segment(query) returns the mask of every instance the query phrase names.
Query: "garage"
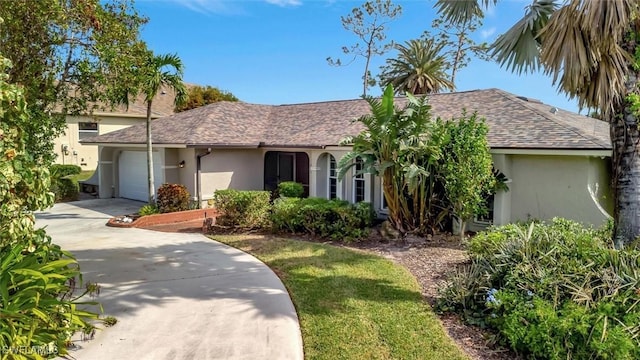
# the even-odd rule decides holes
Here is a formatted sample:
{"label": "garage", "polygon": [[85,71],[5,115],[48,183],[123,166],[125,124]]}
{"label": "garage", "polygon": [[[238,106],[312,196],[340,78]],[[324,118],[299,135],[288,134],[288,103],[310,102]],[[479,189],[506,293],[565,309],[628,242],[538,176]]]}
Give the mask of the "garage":
{"label": "garage", "polygon": [[[145,151],[122,151],[119,157],[119,163],[118,167],[119,173],[119,197],[147,202],[148,198],[147,161]],[[162,169],[162,160],[158,152],[153,152],[154,170],[154,177],[155,189],[157,190],[164,180]]]}

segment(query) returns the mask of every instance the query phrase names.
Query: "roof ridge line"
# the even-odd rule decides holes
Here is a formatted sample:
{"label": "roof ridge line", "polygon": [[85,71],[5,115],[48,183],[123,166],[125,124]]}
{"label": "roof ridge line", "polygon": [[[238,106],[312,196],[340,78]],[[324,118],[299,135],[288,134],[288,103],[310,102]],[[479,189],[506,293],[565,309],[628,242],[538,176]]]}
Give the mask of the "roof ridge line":
{"label": "roof ridge line", "polygon": [[[526,101],[519,98],[516,95],[497,88],[493,88],[489,90],[494,90],[502,96],[515,102],[536,113],[546,119],[556,124],[566,128],[572,132],[578,135],[584,139],[597,145],[601,146],[607,144],[601,144],[597,138],[590,136],[586,136],[575,127],[555,119],[544,112],[531,105]],[[541,102],[541,104],[557,108],[557,107],[550,105]],[[564,111],[566,110],[560,109]]]}

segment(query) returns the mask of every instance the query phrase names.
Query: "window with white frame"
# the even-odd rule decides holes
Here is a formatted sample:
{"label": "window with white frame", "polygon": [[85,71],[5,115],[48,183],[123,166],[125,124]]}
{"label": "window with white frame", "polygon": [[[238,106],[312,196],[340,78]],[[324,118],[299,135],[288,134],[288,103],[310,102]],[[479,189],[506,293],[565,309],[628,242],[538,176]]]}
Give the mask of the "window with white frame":
{"label": "window with white frame", "polygon": [[98,135],[98,123],[94,122],[79,122],[78,125],[78,139],[81,140]]}
{"label": "window with white frame", "polygon": [[353,182],[353,199],[354,203],[365,201],[365,192],[366,194],[365,186],[366,188],[365,179],[365,174],[361,172],[364,168],[364,164],[362,158],[358,157],[355,160],[355,164],[353,168],[354,173]]}
{"label": "window with white frame", "polygon": [[328,166],[328,191],[327,191],[329,199],[334,199],[338,198],[337,194],[338,188],[337,164],[334,156],[330,155],[327,156]]}

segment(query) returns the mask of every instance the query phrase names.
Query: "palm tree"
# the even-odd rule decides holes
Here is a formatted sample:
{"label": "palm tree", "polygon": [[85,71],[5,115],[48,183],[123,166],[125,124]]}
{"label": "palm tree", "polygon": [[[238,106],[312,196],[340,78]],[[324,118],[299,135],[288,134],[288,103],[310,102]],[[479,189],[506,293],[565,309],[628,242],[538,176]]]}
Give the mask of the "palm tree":
{"label": "palm tree", "polygon": [[[394,104],[394,91],[392,86],[388,85],[380,99],[370,97],[366,98],[371,110],[371,114],[363,116],[358,119],[366,128],[358,136],[344,138],[343,143],[352,145],[352,150],[340,159],[338,166],[340,180],[353,168],[355,172],[356,160],[362,160],[360,172],[378,175],[382,178],[384,196],[389,210],[389,222],[403,236],[409,231],[423,231],[426,227],[426,222],[430,217],[425,215],[431,197],[426,194],[432,189],[428,186],[430,171],[421,166],[426,151],[430,150],[425,144],[429,135],[431,126],[430,107],[424,97],[418,99],[409,95],[407,109],[403,110],[396,108]],[[412,202],[408,199],[421,199]]]}
{"label": "palm tree", "polygon": [[399,53],[397,58],[393,59],[387,59],[387,65],[383,67],[382,72],[380,76],[382,85],[386,86],[390,84],[395,88],[397,93],[426,94],[439,92],[444,89],[454,90],[454,85],[450,80],[445,70],[446,62],[446,57],[441,53],[445,43],[438,43],[437,45],[433,39],[416,39],[408,41],[404,44],[398,44],[395,46]]}
{"label": "palm tree", "polygon": [[[149,203],[153,204],[155,192],[154,184],[151,126],[151,117],[153,100],[162,87],[172,89],[175,93],[174,105],[181,105],[187,100],[187,92],[182,80],[183,72],[183,65],[181,59],[175,54],[166,54],[164,55],[152,55],[148,60],[145,67],[141,70],[141,92],[144,96],[144,101],[147,106],[146,122],[147,146],[147,163],[148,175]],[[173,71],[167,69],[171,67]]]}
{"label": "palm tree", "polygon": [[[612,183],[614,194],[614,243],[617,248],[621,248],[640,237],[640,132],[638,125],[640,110],[640,46],[640,19],[639,15],[640,3],[636,0],[594,1],[585,0],[533,0],[524,17],[492,44],[492,54],[500,64],[518,72],[542,69],[552,76],[559,89],[578,101],[581,108],[598,109],[603,118],[609,122],[613,150]],[[482,9],[495,4],[498,0],[438,0],[435,6],[447,22],[458,23],[483,15]]]}

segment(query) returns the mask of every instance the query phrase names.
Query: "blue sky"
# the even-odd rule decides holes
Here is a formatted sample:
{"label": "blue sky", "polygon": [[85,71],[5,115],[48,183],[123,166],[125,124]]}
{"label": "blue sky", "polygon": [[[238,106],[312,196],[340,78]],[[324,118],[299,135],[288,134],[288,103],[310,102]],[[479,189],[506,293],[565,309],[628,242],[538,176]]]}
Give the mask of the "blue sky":
{"label": "blue sky", "polygon": [[[185,67],[185,81],[205,85],[211,85],[231,92],[245,102],[264,104],[284,104],[358,98],[362,92],[361,79],[365,61],[361,57],[349,66],[335,67],[328,65],[326,57],[341,57],[341,46],[357,43],[355,35],[343,29],[339,18],[364,1],[314,0],[137,0],[136,8],[151,21],[143,28],[142,37],[156,54],[177,53],[183,60]],[[548,104],[577,112],[577,103],[558,93],[550,78],[541,73],[522,75],[515,74],[493,63],[475,59],[457,75],[457,91],[497,87],[515,94],[538,99]],[[426,30],[431,29],[431,22],[437,15],[433,8],[433,1],[395,1],[404,8],[402,15],[388,26],[387,39],[399,42],[417,38]],[[524,8],[529,2],[525,0],[506,0],[488,12],[483,26],[475,36],[476,40],[490,42],[516,22],[524,13]],[[393,51],[372,60],[371,70],[375,75],[387,57],[395,56]],[[380,88],[371,88],[370,95],[380,94]]]}

